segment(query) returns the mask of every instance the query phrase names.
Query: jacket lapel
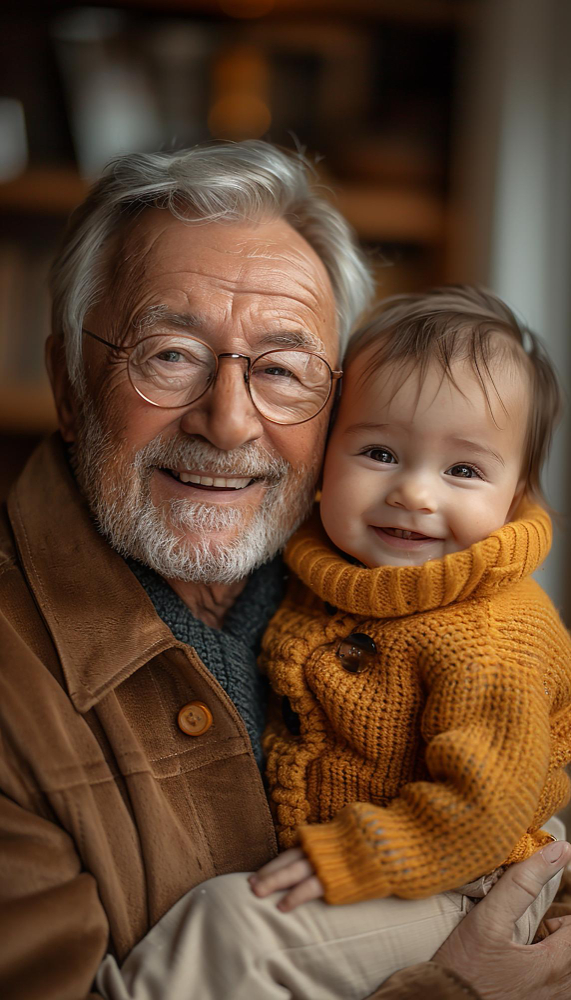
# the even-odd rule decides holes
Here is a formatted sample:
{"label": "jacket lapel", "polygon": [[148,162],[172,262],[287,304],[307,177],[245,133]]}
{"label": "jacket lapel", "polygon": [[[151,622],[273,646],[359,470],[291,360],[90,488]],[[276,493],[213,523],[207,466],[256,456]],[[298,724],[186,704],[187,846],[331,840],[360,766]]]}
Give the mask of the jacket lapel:
{"label": "jacket lapel", "polygon": [[[8,512],[22,564],[34,597],[59,654],[70,696],[77,710],[85,713],[110,690],[128,677],[144,663],[167,648],[180,645],[157,615],[149,599],[122,558],[114,552],[98,532],[68,466],[61,438],[56,434],[42,444],[31,457],[8,498]],[[47,498],[46,504],[38,503],[38,494]]]}

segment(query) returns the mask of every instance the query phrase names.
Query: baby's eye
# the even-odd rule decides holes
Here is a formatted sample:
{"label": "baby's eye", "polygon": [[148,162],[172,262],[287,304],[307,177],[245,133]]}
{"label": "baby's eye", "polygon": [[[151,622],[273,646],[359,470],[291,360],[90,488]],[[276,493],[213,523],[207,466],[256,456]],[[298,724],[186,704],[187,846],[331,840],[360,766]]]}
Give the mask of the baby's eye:
{"label": "baby's eye", "polygon": [[458,464],[450,467],[445,474],[458,478],[470,479],[475,478],[483,479],[483,477],[474,466],[463,464]]}
{"label": "baby's eye", "polygon": [[368,448],[363,453],[374,461],[386,464],[396,464],[396,459],[392,453],[388,449],[382,448]]}

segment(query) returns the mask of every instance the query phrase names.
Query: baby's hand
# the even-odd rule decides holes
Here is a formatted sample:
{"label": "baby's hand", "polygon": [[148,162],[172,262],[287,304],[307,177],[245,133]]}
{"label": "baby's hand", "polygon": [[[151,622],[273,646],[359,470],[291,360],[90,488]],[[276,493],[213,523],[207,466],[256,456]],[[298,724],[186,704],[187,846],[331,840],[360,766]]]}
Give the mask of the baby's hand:
{"label": "baby's hand", "polygon": [[313,866],[301,848],[292,848],[280,854],[257,872],[249,876],[249,882],[255,894],[264,897],[276,891],[283,889],[291,889],[278,903],[278,908],[283,912],[288,912],[303,903],[324,896],[324,888],[319,878],[315,875]]}

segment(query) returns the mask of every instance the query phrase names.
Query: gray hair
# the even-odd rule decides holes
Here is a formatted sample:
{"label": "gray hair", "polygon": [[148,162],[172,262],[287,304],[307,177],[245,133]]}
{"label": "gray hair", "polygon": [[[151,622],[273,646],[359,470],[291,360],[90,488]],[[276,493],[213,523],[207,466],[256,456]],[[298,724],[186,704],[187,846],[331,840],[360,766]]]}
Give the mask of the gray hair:
{"label": "gray hair", "polygon": [[314,191],[308,162],[302,154],[287,153],[264,141],[246,141],[238,143],[202,144],[185,151],[126,155],[111,162],[84,202],[74,211],[51,269],[50,286],[53,302],[53,330],[64,338],[68,368],[72,383],[79,387],[83,381],[81,334],[84,318],[104,292],[101,278],[107,242],[125,220],[150,206],[165,208],[182,221],[221,222],[259,221],[262,217],[283,218],[305,239],[321,259],[329,275],[336,301],[341,351],[344,350],[354,326],[371,301],[374,287],[371,271],[355,241],[353,233],[341,214]]}

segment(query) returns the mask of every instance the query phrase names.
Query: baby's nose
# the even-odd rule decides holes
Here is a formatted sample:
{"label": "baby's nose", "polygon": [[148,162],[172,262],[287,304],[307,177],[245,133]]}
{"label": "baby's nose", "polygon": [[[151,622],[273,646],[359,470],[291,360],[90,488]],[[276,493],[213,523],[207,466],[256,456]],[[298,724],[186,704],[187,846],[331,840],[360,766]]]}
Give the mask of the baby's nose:
{"label": "baby's nose", "polygon": [[425,477],[408,476],[400,479],[387,496],[387,503],[391,506],[408,510],[426,513],[431,513],[436,510],[437,504],[435,493]]}

